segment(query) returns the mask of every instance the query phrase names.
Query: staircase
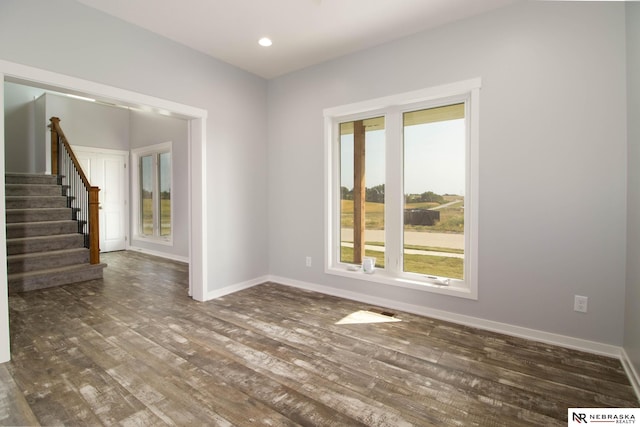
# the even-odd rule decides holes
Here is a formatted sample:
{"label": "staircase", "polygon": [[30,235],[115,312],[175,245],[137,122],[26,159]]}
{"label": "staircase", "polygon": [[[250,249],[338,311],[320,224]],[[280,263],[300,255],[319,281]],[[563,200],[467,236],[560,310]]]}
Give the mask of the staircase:
{"label": "staircase", "polygon": [[6,182],[7,264],[9,293],[23,292],[102,278],[104,268],[106,264],[89,264],[89,249],[85,248],[84,235],[79,233],[78,222],[73,219],[73,211],[68,205],[63,186],[58,185],[56,176],[48,175],[6,174]]}

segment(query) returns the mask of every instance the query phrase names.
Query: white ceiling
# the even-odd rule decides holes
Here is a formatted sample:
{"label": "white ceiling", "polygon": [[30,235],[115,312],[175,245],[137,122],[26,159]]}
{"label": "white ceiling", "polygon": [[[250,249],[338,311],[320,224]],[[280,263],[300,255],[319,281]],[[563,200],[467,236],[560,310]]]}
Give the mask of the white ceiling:
{"label": "white ceiling", "polygon": [[[158,34],[265,78],[271,78],[334,58],[506,5],[520,0],[179,0],[78,0],[79,2]],[[263,36],[271,37],[273,44],[269,49],[259,46],[256,41]]]}

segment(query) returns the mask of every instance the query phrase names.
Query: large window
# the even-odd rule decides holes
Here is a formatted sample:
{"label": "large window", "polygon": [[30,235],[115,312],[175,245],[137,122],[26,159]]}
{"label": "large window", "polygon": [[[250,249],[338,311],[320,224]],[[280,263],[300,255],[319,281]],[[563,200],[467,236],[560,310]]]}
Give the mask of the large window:
{"label": "large window", "polygon": [[[477,299],[478,111],[479,79],[453,84],[325,110],[327,141],[327,259],[327,271],[333,274]],[[374,258],[376,267],[374,274],[365,274],[361,266],[366,258]]]}
{"label": "large window", "polygon": [[172,232],[172,192],[171,142],[165,143],[133,150],[134,178],[134,217],[137,218],[136,237],[144,239],[153,239],[164,243],[171,242]]}

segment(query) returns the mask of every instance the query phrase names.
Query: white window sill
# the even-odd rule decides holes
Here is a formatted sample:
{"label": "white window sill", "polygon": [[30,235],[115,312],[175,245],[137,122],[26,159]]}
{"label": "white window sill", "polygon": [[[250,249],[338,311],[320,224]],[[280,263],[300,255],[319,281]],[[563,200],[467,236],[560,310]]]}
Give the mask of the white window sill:
{"label": "white window sill", "polygon": [[372,273],[364,273],[361,269],[355,270],[350,270],[346,264],[335,267],[329,267],[325,268],[325,273],[353,279],[379,283],[427,292],[452,296],[469,299],[477,300],[477,294],[464,285],[463,281],[455,281],[448,285],[443,285],[425,281],[415,280],[388,275],[383,269],[377,269]]}
{"label": "white window sill", "polygon": [[132,240],[135,240],[145,242],[147,243],[158,244],[166,246],[173,246],[173,243],[172,238],[166,238],[154,237],[139,235],[135,235]]}

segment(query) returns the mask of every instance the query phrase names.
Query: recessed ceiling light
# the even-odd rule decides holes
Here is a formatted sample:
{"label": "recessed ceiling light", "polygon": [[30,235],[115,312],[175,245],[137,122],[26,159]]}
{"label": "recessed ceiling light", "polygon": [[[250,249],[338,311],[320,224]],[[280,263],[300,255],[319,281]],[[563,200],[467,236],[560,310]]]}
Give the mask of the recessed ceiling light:
{"label": "recessed ceiling light", "polygon": [[266,47],[268,47],[272,45],[272,40],[266,37],[262,37],[258,42],[261,46]]}

